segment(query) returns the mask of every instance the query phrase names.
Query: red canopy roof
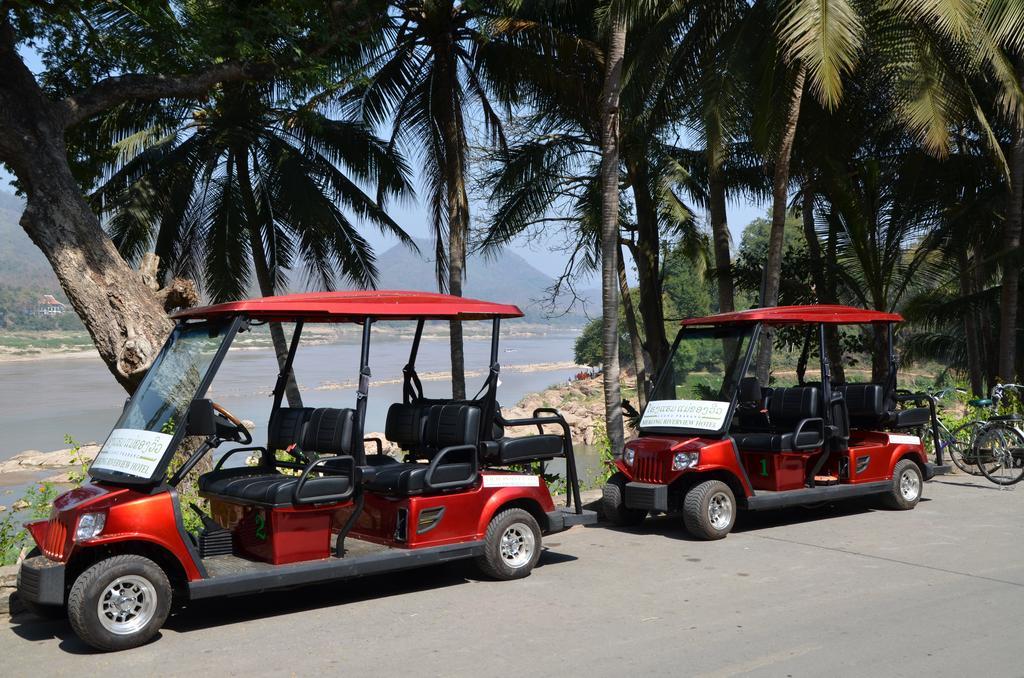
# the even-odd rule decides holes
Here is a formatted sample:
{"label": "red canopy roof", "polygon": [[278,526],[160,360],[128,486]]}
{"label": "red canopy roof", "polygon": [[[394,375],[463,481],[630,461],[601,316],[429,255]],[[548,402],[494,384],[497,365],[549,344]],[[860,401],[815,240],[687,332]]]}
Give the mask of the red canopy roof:
{"label": "red canopy roof", "polygon": [[368,316],[377,319],[397,320],[436,319],[456,319],[471,320],[520,317],[524,314],[517,306],[493,303],[443,294],[411,291],[342,291],[338,292],[319,292],[266,297],[182,310],[172,316],[177,319],[209,318],[242,314],[261,320],[294,321],[300,319],[313,322],[350,322],[361,321]]}
{"label": "red canopy roof", "polygon": [[839,305],[805,305],[803,306],[784,306],[753,309],[704,317],[685,319],[680,323],[684,326],[705,325],[723,325],[762,322],[773,324],[856,324],[902,322],[903,318],[899,314],[868,310]]}

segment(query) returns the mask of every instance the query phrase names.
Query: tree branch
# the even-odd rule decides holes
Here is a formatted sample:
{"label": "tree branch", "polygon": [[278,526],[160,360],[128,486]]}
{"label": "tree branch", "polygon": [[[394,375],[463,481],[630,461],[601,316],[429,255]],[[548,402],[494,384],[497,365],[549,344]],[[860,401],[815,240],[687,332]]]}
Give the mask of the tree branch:
{"label": "tree branch", "polygon": [[108,77],[80,92],[66,98],[60,103],[65,129],[130,100],[153,100],[165,98],[202,96],[218,83],[266,79],[274,73],[275,67],[268,63],[244,64],[233,62],[225,62],[193,74],[177,76],[130,74]]}

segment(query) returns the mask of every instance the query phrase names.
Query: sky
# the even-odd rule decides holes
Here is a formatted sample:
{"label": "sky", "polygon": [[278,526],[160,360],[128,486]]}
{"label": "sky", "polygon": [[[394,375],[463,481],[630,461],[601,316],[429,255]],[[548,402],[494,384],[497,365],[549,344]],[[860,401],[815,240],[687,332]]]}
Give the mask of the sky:
{"label": "sky", "polygon": [[[559,227],[553,227],[548,231],[535,236],[518,238],[509,245],[510,249],[523,257],[539,270],[553,278],[562,274],[568,255],[563,251],[567,243]],[[388,210],[392,217],[413,238],[431,238],[429,208],[424,204],[392,204]],[[767,203],[752,202],[745,199],[730,201],[727,206],[729,224],[734,244],[738,245],[743,228],[753,219],[765,216],[768,207]],[[394,237],[382,234],[373,227],[368,227],[363,233],[379,254],[398,242]],[[41,69],[41,64],[36,51],[23,47],[20,51],[31,71],[38,73]],[[13,192],[10,182],[12,176],[0,162],[0,191]],[[579,281],[577,288],[599,287],[599,276],[593,275],[587,280]],[[479,201],[471,202],[471,214],[485,214],[484,207]],[[427,192],[417,184],[417,196],[424,196]],[[484,228],[487,224],[474,221],[474,227]],[[699,213],[698,218],[706,221],[706,214]],[[386,262],[381,261],[379,265],[386,266]]]}

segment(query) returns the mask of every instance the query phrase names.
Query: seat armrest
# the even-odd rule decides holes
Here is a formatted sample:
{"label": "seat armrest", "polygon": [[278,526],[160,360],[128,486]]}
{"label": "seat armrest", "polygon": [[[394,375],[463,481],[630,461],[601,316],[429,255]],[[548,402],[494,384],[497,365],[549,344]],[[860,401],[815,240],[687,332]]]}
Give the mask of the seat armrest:
{"label": "seat armrest", "polygon": [[[294,489],[293,496],[293,503],[297,505],[320,503],[339,502],[351,498],[355,491],[358,481],[358,468],[355,463],[355,459],[350,455],[339,455],[335,456],[323,457],[311,463],[306,467]],[[344,492],[331,495],[322,495],[304,498],[300,496],[303,488],[312,472],[325,472],[338,475],[348,475],[351,480],[348,489]],[[329,462],[340,462],[347,468],[341,469],[330,468],[325,466]],[[321,466],[326,467],[316,471]]]}
{"label": "seat armrest", "polygon": [[[424,486],[430,489],[439,490],[460,487],[476,481],[478,473],[477,445],[456,445],[443,448],[431,460],[424,477]],[[434,483],[433,477],[437,468],[446,457],[460,452],[469,452],[470,460],[472,471],[468,478]]]}
{"label": "seat armrest", "polygon": [[259,451],[263,454],[267,453],[266,447],[253,446],[251,447],[241,447],[232,449],[226,452],[218,461],[212,471],[216,471],[221,469],[228,458],[239,452],[246,452]]}
{"label": "seat armrest", "polygon": [[[808,450],[820,447],[824,444],[825,432],[825,428],[824,419],[819,417],[805,418],[799,421],[793,435],[793,450]],[[813,444],[799,444],[798,441],[801,434],[804,433],[804,428],[813,427],[814,432],[818,433],[818,440]]]}

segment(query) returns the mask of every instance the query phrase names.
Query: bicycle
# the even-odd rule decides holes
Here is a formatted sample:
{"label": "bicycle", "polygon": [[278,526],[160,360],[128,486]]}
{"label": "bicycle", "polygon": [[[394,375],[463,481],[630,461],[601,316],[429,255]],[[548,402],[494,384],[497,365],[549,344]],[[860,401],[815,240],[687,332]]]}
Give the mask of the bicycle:
{"label": "bicycle", "polygon": [[[977,464],[976,456],[973,452],[972,443],[975,436],[975,429],[983,422],[973,421],[962,424],[951,430],[940,419],[936,419],[939,442],[939,448],[962,472],[972,475],[979,476],[983,475],[981,470]],[[949,387],[929,394],[935,403],[939,403],[953,393],[964,394],[968,393],[965,389],[954,387]],[[927,454],[935,459],[934,439],[927,433],[923,432],[921,438],[925,445]]]}
{"label": "bicycle", "polygon": [[984,476],[990,481],[1001,486],[1013,485],[1024,479],[1024,431],[1020,430],[1024,418],[1018,413],[998,415],[1000,402],[1006,397],[1006,390],[1013,390],[1024,392],[1024,385],[1016,384],[1001,384],[994,387],[990,398],[973,400],[968,403],[975,407],[990,409],[994,414],[982,422],[972,441],[972,449],[978,466]]}

